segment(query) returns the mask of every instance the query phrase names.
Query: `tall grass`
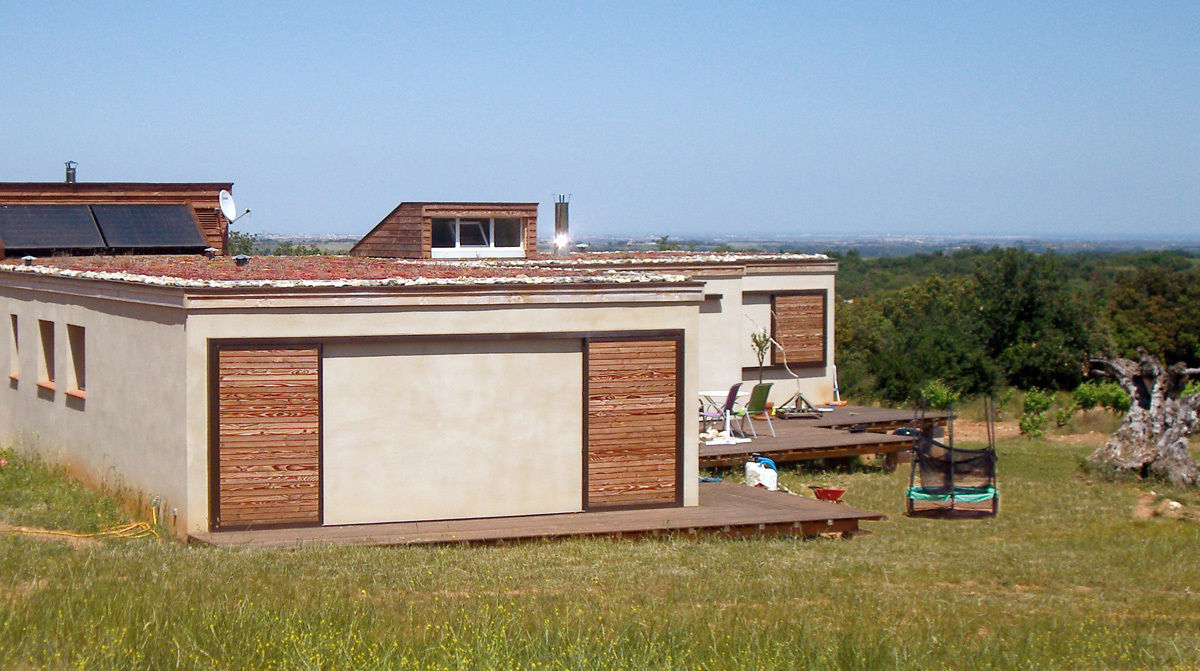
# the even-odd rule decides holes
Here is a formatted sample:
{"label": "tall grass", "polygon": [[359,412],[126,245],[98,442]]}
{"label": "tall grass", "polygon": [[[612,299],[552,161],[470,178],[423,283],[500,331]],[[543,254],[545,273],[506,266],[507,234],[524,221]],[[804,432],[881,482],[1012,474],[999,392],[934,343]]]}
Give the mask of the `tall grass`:
{"label": "tall grass", "polygon": [[[874,533],[848,541],[773,539],[724,540],[669,537],[653,540],[584,539],[511,545],[377,548],[316,547],[290,551],[226,550],[143,540],[78,544],[0,533],[0,667],[107,669],[217,668],[310,669],[472,668],[610,669],[615,668],[841,668],[845,669],[1070,668],[1195,668],[1200,653],[1200,531],[1194,523],[1160,519],[1134,521],[1129,513],[1140,488],[1130,483],[1086,483],[1075,465],[1091,448],[1015,439],[1000,443],[1003,510],[995,519],[955,521],[905,518],[902,514],[907,467],[891,475],[876,470],[822,471],[784,470],[782,482],[798,492],[808,483],[846,486],[849,505],[885,512],[890,519],[868,525]],[[24,518],[37,508],[43,525],[105,525],[122,521],[119,511],[40,464],[11,456],[0,474],[0,522]],[[1189,505],[1200,505],[1196,493],[1171,492]],[[24,490],[20,496],[7,494],[14,482]]]}

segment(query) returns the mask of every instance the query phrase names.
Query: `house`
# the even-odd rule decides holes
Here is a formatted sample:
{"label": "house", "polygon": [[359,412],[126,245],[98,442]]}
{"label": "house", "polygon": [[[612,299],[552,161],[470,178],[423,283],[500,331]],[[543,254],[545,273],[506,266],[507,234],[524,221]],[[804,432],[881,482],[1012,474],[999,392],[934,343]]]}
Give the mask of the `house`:
{"label": "house", "polygon": [[69,181],[56,183],[0,183],[0,256],[108,253],[171,253],[201,251],[207,247],[226,253],[229,221],[221,213],[218,197],[221,190],[231,191],[233,183],[85,183]]}
{"label": "house", "polygon": [[[163,500],[181,532],[286,524],[336,524],[534,514],[621,506],[696,505],[696,435],[688,428],[695,396],[699,285],[680,276],[524,269],[452,268],[452,277],[426,279],[448,269],[442,264],[327,258],[254,260],[243,269],[230,258],[121,256],[48,259],[26,266],[13,259],[0,266],[0,311],[3,315],[8,386],[0,390],[0,434],[100,478]],[[285,279],[324,274],[358,279]]]}
{"label": "house", "polygon": [[[698,449],[694,414],[700,391],[759,376],[748,333],[766,327],[785,348],[765,369],[780,402],[798,387],[814,402],[832,397],[833,263],[823,256],[680,254],[533,257],[528,226],[537,213],[506,204],[425,204],[402,211],[419,213],[422,241],[414,259],[362,258],[369,238],[379,242],[391,215],[359,244],[355,257],[259,257],[242,266],[227,257],[129,255],[64,257],[0,262],[0,365],[9,369],[8,385],[0,390],[0,441],[13,441],[159,503],[179,534],[279,526],[338,525],[530,515],[627,508],[698,505]],[[485,218],[489,245],[511,240],[504,219],[520,221],[523,258],[433,259],[436,226],[455,225],[456,249]]]}

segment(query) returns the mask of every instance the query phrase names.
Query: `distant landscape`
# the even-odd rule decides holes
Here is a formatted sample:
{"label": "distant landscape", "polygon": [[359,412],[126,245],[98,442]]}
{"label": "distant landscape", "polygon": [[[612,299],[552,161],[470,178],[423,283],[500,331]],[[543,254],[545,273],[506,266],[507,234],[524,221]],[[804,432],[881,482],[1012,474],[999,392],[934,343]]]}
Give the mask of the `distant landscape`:
{"label": "distant landscape", "polygon": [[[712,237],[664,235],[580,235],[573,243],[585,245],[585,251],[639,251],[659,249],[663,247],[700,251],[748,251],[814,253],[856,251],[862,257],[895,257],[938,251],[947,252],[975,248],[1009,247],[1037,252],[1052,250],[1061,253],[1107,252],[1126,252],[1172,250],[1200,253],[1200,237],[1188,238],[1121,237],[1101,238],[1074,237],[897,235],[861,236],[812,235],[808,236],[718,236]],[[348,234],[326,234],[304,235],[265,232],[245,233],[257,239],[262,250],[271,254],[282,245],[306,246],[331,254],[347,253],[361,236]],[[538,245],[546,251],[550,251],[551,241],[545,238]]]}

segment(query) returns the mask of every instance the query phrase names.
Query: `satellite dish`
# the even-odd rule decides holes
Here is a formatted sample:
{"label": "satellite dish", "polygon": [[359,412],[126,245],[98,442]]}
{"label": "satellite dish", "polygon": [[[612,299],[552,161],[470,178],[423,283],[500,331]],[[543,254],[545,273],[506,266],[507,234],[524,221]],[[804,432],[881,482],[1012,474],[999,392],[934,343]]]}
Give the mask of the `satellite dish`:
{"label": "satellite dish", "polygon": [[227,220],[232,221],[237,218],[236,208],[232,195],[226,190],[222,189],[219,193],[219,206],[222,213]]}

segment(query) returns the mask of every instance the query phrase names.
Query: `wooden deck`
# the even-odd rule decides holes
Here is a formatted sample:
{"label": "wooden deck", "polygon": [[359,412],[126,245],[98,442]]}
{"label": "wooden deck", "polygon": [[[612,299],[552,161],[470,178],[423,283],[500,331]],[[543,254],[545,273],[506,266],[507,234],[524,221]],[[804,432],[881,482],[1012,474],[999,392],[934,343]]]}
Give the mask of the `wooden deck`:
{"label": "wooden deck", "polygon": [[883,454],[888,455],[912,449],[914,441],[911,437],[869,432],[852,433],[848,431],[802,425],[796,420],[773,420],[777,437],[772,437],[764,422],[756,422],[756,427],[759,431],[758,437],[750,442],[731,445],[699,445],[699,463],[701,467],[739,466],[747,460],[751,454],[760,454],[780,463],[826,458],[848,457],[865,454]]}
{"label": "wooden deck", "polygon": [[847,505],[822,502],[808,497],[764,490],[731,483],[700,483],[700,506],[588,512],[497,518],[214,532],[193,534],[190,540],[216,546],[270,548],[281,548],[323,544],[374,545],[396,545],[468,542],[495,542],[578,536],[640,536],[668,532],[738,536],[756,535],[811,536],[825,533],[846,534],[859,531],[859,521],[884,519],[882,514],[852,508]]}
{"label": "wooden deck", "polygon": [[[884,454],[884,468],[894,468],[901,453],[907,453],[915,444],[912,438],[890,434],[894,429],[915,424],[912,410],[842,406],[813,419],[772,419],[776,435],[772,437],[765,421],[761,420],[753,422],[759,436],[750,442],[733,445],[699,445],[699,463],[701,467],[739,466],[753,454],[760,454],[780,463],[829,458],[838,458],[869,454]],[[926,412],[924,418],[924,431],[945,425],[947,414],[940,412]],[[866,429],[851,432],[850,427]]]}
{"label": "wooden deck", "polygon": [[[866,430],[876,432],[891,431],[897,428],[913,425],[916,416],[911,409],[876,408],[857,406],[833,407],[831,412],[823,412],[819,418],[786,420],[790,422],[796,422],[813,427],[847,429],[858,426],[865,426]],[[947,419],[947,412],[925,411],[924,416],[925,423],[944,427]]]}

